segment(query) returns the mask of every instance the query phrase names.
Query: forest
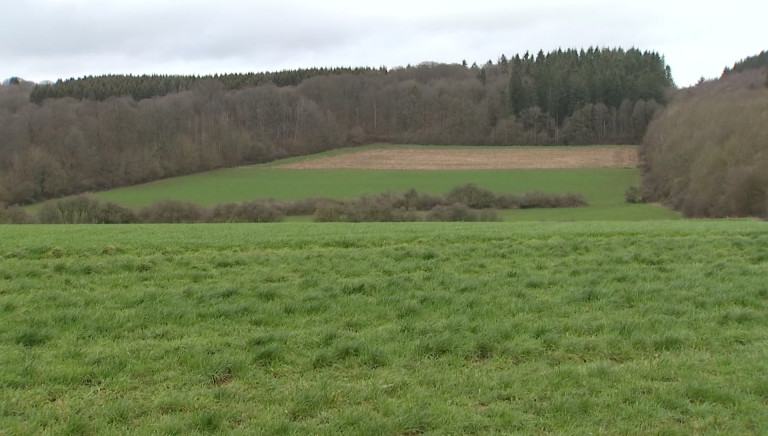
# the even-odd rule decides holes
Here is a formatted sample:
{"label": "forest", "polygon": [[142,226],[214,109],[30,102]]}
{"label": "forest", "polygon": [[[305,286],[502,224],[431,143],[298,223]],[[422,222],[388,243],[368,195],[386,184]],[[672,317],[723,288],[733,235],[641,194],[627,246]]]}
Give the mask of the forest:
{"label": "forest", "polygon": [[768,66],[768,53],[762,52],[758,55],[747,58],[726,69],[720,79],[701,82],[694,87],[680,90],[668,105],[649,126],[647,134],[640,148],[644,171],[641,195],[645,200],[662,202],[690,217],[768,217],[768,129],[768,78],[765,71]]}
{"label": "forest", "polygon": [[425,63],[397,68],[342,68],[209,76],[112,76],[88,77],[36,84],[12,77],[0,86],[0,203],[27,204],[46,199],[128,185],[217,168],[256,163],[370,142],[472,145],[509,145],[638,144],[655,112],[665,104],[674,85],[670,68],[659,53],[629,49],[587,48],[500,57],[483,65]]}

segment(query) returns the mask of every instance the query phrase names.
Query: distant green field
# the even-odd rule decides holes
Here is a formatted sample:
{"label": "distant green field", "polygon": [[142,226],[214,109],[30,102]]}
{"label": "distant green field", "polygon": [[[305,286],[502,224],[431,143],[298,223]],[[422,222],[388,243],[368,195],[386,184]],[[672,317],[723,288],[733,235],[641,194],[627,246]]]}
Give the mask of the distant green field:
{"label": "distant green field", "polygon": [[463,223],[114,225],[0,226],[0,434],[210,434],[331,435],[510,434],[761,434],[768,426],[768,223],[752,221],[669,221],[648,223]]}
{"label": "distant green field", "polygon": [[163,180],[142,185],[103,192],[98,194],[100,198],[113,200],[131,206],[142,206],[163,198],[172,198],[193,201],[203,205],[229,201],[239,201],[258,198],[295,199],[314,197],[345,198],[388,191],[401,192],[411,188],[433,193],[444,192],[459,184],[471,183],[500,192],[522,192],[530,190],[539,190],[545,192],[578,192],[583,194],[592,205],[608,205],[623,202],[625,187],[638,182],[639,172],[633,169],[510,170],[440,170],[417,171],[389,170],[299,170],[255,166],[220,170]]}
{"label": "distant green field", "polygon": [[314,197],[346,198],[389,191],[401,192],[411,188],[426,192],[442,193],[457,185],[471,183],[499,192],[521,192],[537,190],[549,193],[574,192],[583,194],[592,207],[571,213],[560,211],[512,211],[503,215],[510,220],[642,220],[679,218],[679,213],[651,205],[629,205],[624,202],[624,192],[628,186],[639,183],[639,169],[563,169],[533,170],[430,170],[426,171],[329,169],[319,170],[299,170],[274,168],[278,163],[219,170],[163,180],[136,186],[96,193],[99,198],[112,200],[133,207],[142,207],[160,199],[173,198],[207,205],[225,202],[269,198],[281,200]]}

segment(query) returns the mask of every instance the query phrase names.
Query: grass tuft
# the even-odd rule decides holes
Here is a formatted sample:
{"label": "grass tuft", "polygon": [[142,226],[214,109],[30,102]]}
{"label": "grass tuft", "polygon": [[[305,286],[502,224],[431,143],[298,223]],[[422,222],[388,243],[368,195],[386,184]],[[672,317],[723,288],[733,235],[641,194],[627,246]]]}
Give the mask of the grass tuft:
{"label": "grass tuft", "polygon": [[210,382],[214,385],[220,385],[225,384],[231,382],[234,377],[234,368],[230,365],[225,365],[218,368],[210,375]]}
{"label": "grass tuft", "polygon": [[40,346],[44,344],[50,340],[50,335],[35,328],[24,328],[16,335],[15,339],[15,343],[25,347],[35,347]]}

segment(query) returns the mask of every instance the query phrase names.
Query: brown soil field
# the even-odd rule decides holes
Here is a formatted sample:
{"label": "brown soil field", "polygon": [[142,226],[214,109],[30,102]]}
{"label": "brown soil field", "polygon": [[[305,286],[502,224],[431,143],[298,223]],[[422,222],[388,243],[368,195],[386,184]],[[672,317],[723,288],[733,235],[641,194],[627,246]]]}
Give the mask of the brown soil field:
{"label": "brown soil field", "polygon": [[636,148],[627,146],[612,146],[606,147],[589,146],[585,147],[531,147],[509,148],[442,148],[438,147],[406,148],[386,147],[353,151],[339,155],[320,157],[282,165],[279,168],[302,169],[346,169],[433,170],[506,169],[551,169],[574,168],[635,168],[638,163]]}

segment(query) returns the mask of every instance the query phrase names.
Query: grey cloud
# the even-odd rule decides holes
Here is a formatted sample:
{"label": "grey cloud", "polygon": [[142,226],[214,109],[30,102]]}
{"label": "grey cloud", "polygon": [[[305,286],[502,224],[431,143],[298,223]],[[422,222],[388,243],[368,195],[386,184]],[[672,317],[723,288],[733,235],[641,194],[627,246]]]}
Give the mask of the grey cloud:
{"label": "grey cloud", "polygon": [[[704,66],[705,60],[689,55],[702,47],[718,47],[716,61],[721,67],[751,53],[746,41],[759,41],[766,4],[755,0],[732,0],[733,8],[719,12],[702,8],[689,12],[685,5],[659,0],[640,2],[542,0],[538,2],[497,1],[491,0],[426,2],[402,0],[383,2],[364,2],[348,0],[307,1],[303,0],[261,1],[140,0],[124,1],[71,0],[17,0],[0,19],[0,78],[25,74],[34,80],[90,74],[123,73],[204,73],[345,65],[394,66],[425,61],[458,62],[463,59],[480,62],[522,52],[587,46],[636,47],[662,52],[676,71],[686,76],[679,83],[689,83],[697,64]],[[752,11],[746,16],[738,13],[740,4]],[[718,24],[719,36],[711,31]]]}

